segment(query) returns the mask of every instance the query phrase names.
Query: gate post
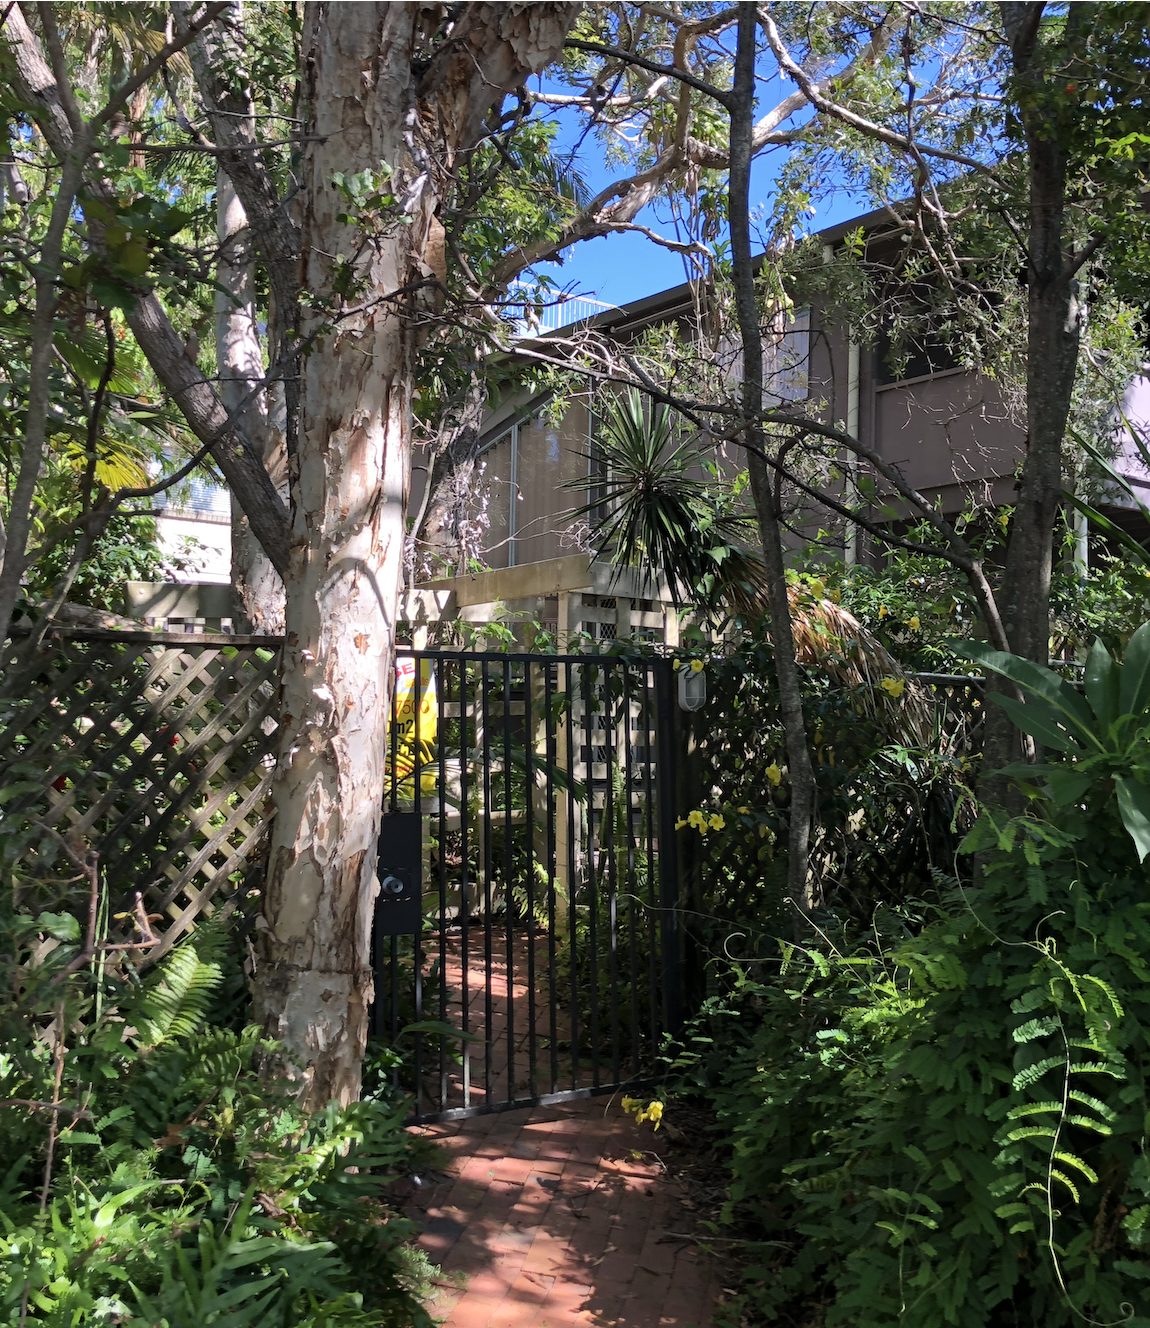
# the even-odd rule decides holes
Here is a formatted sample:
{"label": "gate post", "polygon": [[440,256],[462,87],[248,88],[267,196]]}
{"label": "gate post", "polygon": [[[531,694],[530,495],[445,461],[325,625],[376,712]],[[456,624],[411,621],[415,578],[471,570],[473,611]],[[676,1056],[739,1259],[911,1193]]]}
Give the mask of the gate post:
{"label": "gate post", "polygon": [[682,939],[680,925],[680,882],[676,804],[677,783],[676,772],[679,756],[679,727],[672,662],[666,658],[652,661],[655,673],[656,721],[656,792],[658,812],[658,864],[663,1000],[663,1014],[667,1032],[678,1033],[683,1021],[682,959]]}

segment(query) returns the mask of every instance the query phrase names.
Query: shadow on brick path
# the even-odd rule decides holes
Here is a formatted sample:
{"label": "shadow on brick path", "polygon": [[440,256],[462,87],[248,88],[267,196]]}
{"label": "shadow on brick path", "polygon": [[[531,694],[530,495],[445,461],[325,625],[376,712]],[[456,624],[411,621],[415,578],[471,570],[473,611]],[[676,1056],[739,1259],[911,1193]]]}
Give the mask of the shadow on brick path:
{"label": "shadow on brick path", "polygon": [[720,1288],[717,1272],[690,1236],[691,1218],[681,1210],[681,1191],[656,1154],[659,1138],[624,1114],[618,1100],[603,1097],[417,1127],[445,1150],[444,1172],[424,1179],[409,1200],[408,1211],[423,1228],[419,1244],[442,1270],[431,1312],[452,1328],[711,1328]]}

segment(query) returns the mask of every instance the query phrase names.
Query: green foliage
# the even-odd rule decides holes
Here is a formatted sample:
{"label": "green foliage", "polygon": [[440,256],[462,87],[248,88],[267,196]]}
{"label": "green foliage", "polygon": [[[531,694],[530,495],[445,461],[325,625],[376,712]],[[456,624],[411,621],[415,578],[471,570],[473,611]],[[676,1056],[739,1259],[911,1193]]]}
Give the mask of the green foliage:
{"label": "green foliage", "polygon": [[723,513],[710,485],[696,476],[704,460],[698,441],[686,434],[670,409],[644,400],[635,390],[604,400],[597,435],[598,454],[592,460],[606,468],[600,496],[571,515],[593,521],[596,542],[617,569],[641,566],[667,585],[676,604],[692,599],[721,569],[728,578],[733,572],[722,564],[734,561],[741,552],[734,542],[747,530],[748,516]]}
{"label": "green foliage", "polygon": [[414,1165],[416,1145],[402,1128],[403,1104],[390,1100],[328,1108],[313,1118],[302,1114],[285,1088],[260,1080],[259,1063],[272,1048],[256,1029],[218,1026],[219,994],[227,982],[222,930],[210,928],[177,948],[143,978],[101,943],[81,945],[88,924],[71,910],[68,898],[47,899],[46,888],[19,883],[6,897],[4,924],[9,941],[0,990],[0,1147],[6,1166],[0,1186],[0,1324],[68,1325],[272,1325],[335,1328],[431,1325],[418,1300],[427,1269],[406,1244],[412,1230],[388,1202],[390,1183]]}
{"label": "green foliage", "polygon": [[1021,779],[1041,781],[1044,797],[1070,820],[1082,811],[1085,794],[1100,785],[1112,790],[1121,823],[1135,844],[1140,865],[1150,853],[1150,624],[1145,624],[1131,637],[1121,666],[1099,641],[1094,644],[1085,663],[1082,693],[1049,670],[1027,661],[968,642],[961,651],[1018,686],[1026,700],[994,693],[992,699],[1006,711],[1017,726],[1059,757],[1056,763],[1017,767],[1010,771]]}
{"label": "green foliage", "polygon": [[[845,565],[815,555],[800,563],[805,584],[813,580],[858,620],[907,670],[932,673],[964,673],[969,664],[952,649],[955,637],[976,631],[980,612],[965,577],[943,558],[889,548],[879,565]],[[1120,648],[1150,612],[1150,582],[1141,546],[1093,541],[1087,571],[1073,563],[1075,536],[1068,528],[1062,533],[1051,585],[1051,654],[1067,660],[1083,654],[1094,639],[1101,638],[1110,649]],[[1010,519],[1009,508],[991,512],[974,509],[955,520],[959,531],[990,565],[1001,560]],[[929,545],[935,536],[927,525],[910,529],[908,538]],[[1098,531],[1108,534],[1109,522],[1098,512]]]}
{"label": "green foliage", "polygon": [[[155,521],[149,518],[112,517],[104,534],[94,543],[91,554],[81,567],[69,595],[71,601],[114,612],[122,612],[124,582],[130,580],[162,580],[166,564],[158,547]],[[50,545],[33,565],[27,586],[27,594],[34,600],[46,598],[67,568],[72,552],[67,541]]]}
{"label": "green foliage", "polygon": [[739,1222],[752,1243],[744,1269],[747,1302],[765,1321],[859,1328],[1020,1328],[1024,1325],[1150,1325],[1150,1261],[1146,1259],[1150,1179],[1145,1150],[1150,1054],[1150,897],[1142,831],[1121,790],[1141,806],[1150,711],[1150,627],[1135,634],[1122,664],[1099,645],[1091,653],[1083,695],[1034,664],[976,649],[969,652],[1020,684],[1027,700],[1010,708],[1028,732],[1056,733],[1061,745],[1046,767],[1022,773],[1026,812],[1011,819],[985,811],[962,845],[982,864],[976,887],[947,882],[920,920],[880,909],[869,928],[824,929],[728,973],[724,996],[712,1000],[690,1031],[676,1060],[683,1088],[708,1095],[730,1147],[731,1178],[724,1218]]}
{"label": "green foliage", "polygon": [[[968,777],[966,735],[972,698],[963,694],[925,706],[906,691],[906,681],[871,676],[858,668],[847,644],[811,614],[808,632],[818,644],[819,659],[803,672],[803,699],[817,780],[816,832],[810,857],[814,888],[829,918],[851,917],[865,925],[878,904],[912,900],[933,893],[932,869],[949,869],[959,837]],[[688,757],[680,776],[689,791],[684,809],[698,810],[702,821],[687,819],[680,829],[680,852],[695,883],[693,910],[712,921],[701,924],[706,944],[720,950],[731,926],[752,934],[773,934],[789,926],[783,898],[790,787],[769,636],[761,629],[747,632],[735,650],[706,660],[708,700],[703,709],[683,721],[689,728]],[[800,596],[796,619],[807,616]]]}

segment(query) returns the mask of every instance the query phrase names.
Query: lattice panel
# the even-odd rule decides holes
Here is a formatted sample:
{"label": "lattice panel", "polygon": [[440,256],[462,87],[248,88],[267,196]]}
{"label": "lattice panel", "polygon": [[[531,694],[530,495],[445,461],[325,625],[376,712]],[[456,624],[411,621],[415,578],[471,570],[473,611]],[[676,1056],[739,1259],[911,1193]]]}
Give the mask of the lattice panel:
{"label": "lattice panel", "polygon": [[138,890],[163,942],[148,955],[157,958],[203,913],[233,905],[247,866],[259,857],[265,826],[265,800],[273,763],[279,642],[269,638],[79,631],[53,632],[31,663],[18,664],[21,639],[8,643],[3,654],[4,694],[0,702],[0,754],[8,786],[19,791],[0,808],[0,840],[29,835],[24,864],[34,872],[37,842],[43,843],[45,829],[61,834],[78,853],[90,847],[98,851],[111,914],[130,913]]}

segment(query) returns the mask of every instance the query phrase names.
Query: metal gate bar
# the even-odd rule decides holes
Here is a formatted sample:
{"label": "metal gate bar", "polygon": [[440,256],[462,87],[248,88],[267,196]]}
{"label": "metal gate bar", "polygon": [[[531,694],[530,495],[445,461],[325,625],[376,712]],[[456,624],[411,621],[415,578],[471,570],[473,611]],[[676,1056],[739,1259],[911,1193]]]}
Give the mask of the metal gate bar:
{"label": "metal gate bar", "polygon": [[373,1035],[402,1057],[395,1077],[414,1096],[417,1119],[445,1118],[615,1089],[647,1074],[663,1033],[676,1027],[681,1004],[674,782],[676,730],[670,662],[636,657],[479,652],[400,651],[388,758],[388,778],[378,860],[382,889],[375,924],[376,988]]}

